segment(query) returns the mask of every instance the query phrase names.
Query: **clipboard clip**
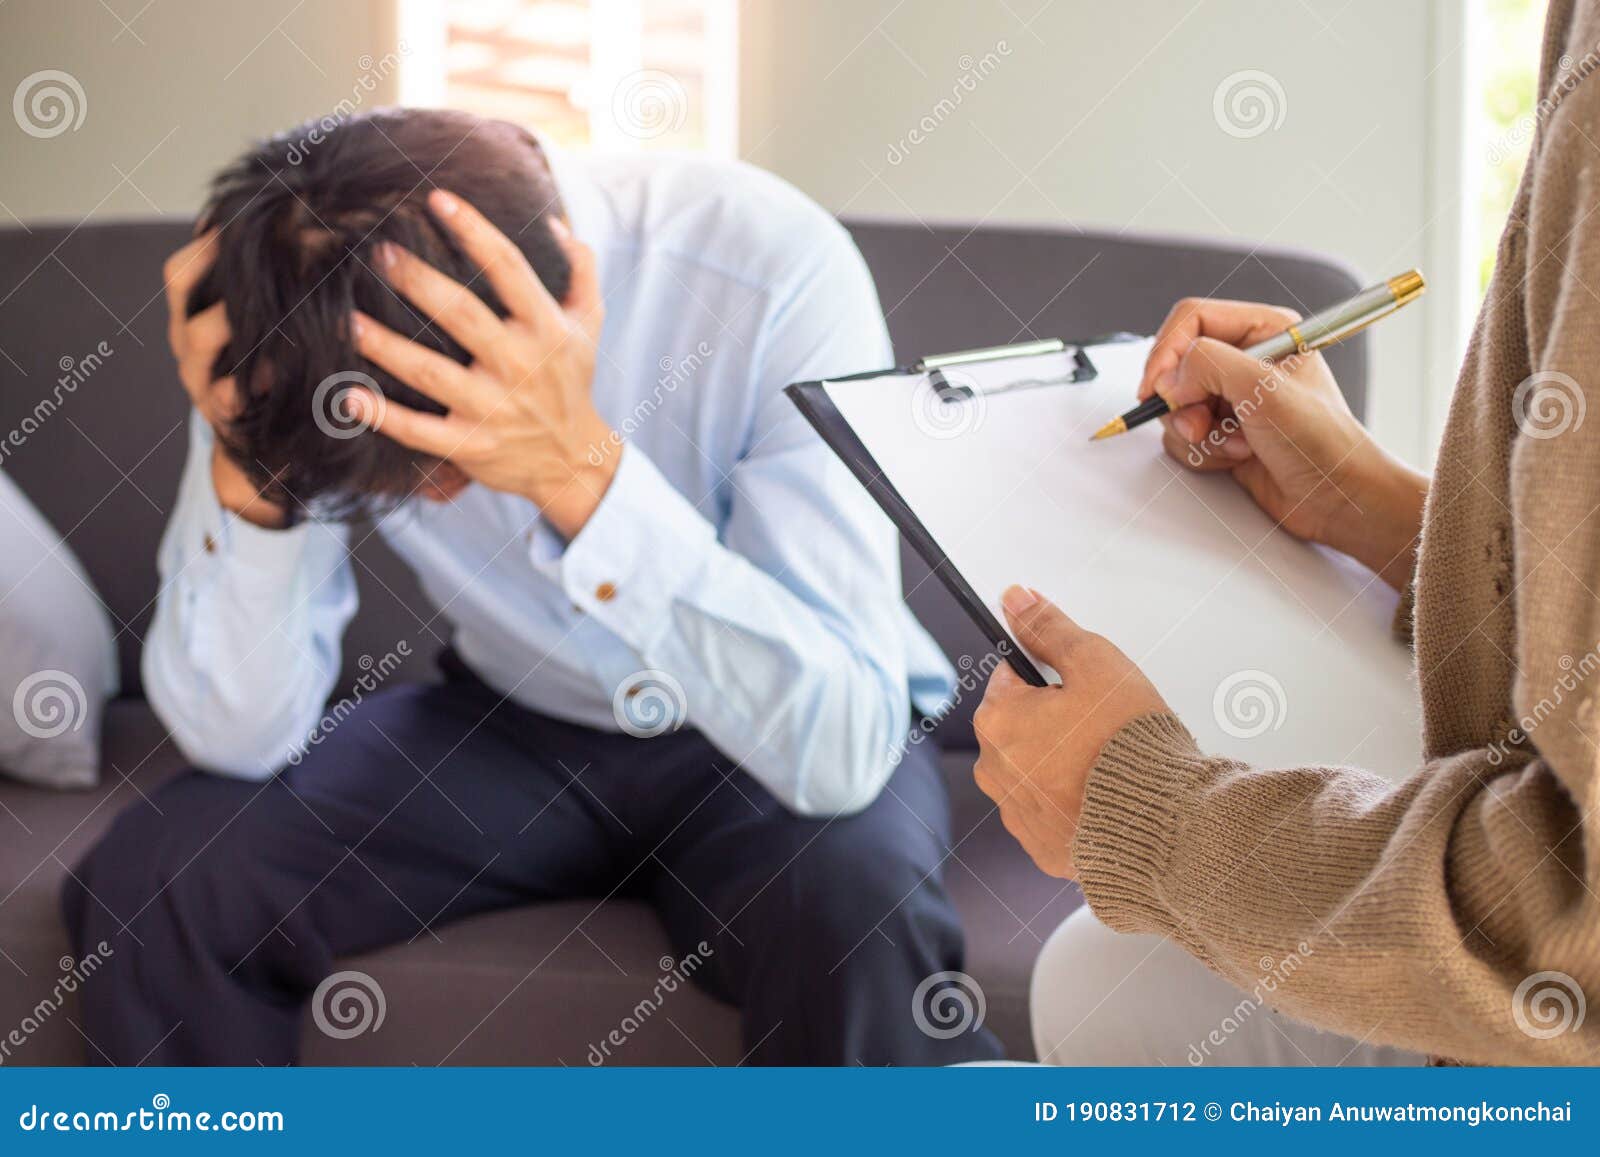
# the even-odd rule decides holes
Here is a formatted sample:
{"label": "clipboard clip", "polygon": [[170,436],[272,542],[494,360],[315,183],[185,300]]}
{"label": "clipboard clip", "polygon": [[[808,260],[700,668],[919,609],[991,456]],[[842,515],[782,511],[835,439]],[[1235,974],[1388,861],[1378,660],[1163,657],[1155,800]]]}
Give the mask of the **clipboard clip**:
{"label": "clipboard clip", "polygon": [[[986,397],[1028,389],[1085,382],[1098,377],[1098,371],[1083,346],[1071,344],[1059,339],[1043,339],[1014,345],[987,347],[924,357],[911,368],[914,372],[926,374],[940,401],[946,403],[967,401],[981,394]],[[1048,377],[1023,378],[980,388],[969,381],[962,381],[945,372],[963,366],[1059,353],[1071,352],[1072,368],[1067,373]]]}
{"label": "clipboard clip", "polygon": [[1013,345],[993,346],[926,356],[910,368],[916,373],[930,373],[934,370],[979,362],[986,362],[1010,358],[1028,357],[1060,352],[1066,349],[1068,343],[1060,339],[1042,339]]}

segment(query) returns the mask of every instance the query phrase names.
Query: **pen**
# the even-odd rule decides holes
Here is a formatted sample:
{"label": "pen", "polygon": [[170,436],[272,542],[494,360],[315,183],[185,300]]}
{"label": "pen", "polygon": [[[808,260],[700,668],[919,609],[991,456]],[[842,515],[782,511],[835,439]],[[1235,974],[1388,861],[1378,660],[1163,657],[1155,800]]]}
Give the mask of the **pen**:
{"label": "pen", "polygon": [[[1336,344],[1419,297],[1426,290],[1422,273],[1413,269],[1360,291],[1351,298],[1308,317],[1279,334],[1248,347],[1243,352],[1258,360],[1276,360],[1295,353],[1308,353]],[[1111,421],[1091,435],[1090,441],[1106,439],[1126,432],[1170,412],[1167,402],[1159,396],[1152,396]]]}

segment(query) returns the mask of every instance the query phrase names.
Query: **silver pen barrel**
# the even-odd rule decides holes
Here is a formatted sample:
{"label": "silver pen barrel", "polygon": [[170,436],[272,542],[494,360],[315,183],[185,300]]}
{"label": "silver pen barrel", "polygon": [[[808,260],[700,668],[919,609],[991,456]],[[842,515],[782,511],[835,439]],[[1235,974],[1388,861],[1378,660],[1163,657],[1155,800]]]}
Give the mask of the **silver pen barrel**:
{"label": "silver pen barrel", "polygon": [[1333,336],[1346,334],[1419,296],[1425,287],[1420,273],[1410,271],[1363,290],[1351,298],[1310,316],[1279,334],[1248,347],[1244,352],[1257,359],[1277,359],[1319,348]]}

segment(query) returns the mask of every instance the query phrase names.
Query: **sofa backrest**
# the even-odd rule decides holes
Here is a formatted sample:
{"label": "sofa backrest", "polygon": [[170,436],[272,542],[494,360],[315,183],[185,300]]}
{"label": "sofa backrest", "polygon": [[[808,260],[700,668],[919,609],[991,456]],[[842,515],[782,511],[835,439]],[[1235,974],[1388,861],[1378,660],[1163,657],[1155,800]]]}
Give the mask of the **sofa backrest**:
{"label": "sofa backrest", "polygon": [[[168,351],[160,266],[190,235],[187,221],[138,222],[0,229],[0,463],[72,545],[114,618],[125,693],[138,694],[138,650],[156,599],[155,547],[172,503],[186,447],[186,406]],[[1149,331],[1180,295],[1202,294],[1281,301],[1307,313],[1350,293],[1358,284],[1345,268],[1312,256],[1228,245],[1057,229],[946,226],[848,221],[874,275],[900,358],[1038,336],[1078,336],[1118,329]],[[404,638],[413,650],[399,677],[427,678],[446,631],[409,573],[376,536],[359,530],[355,556],[363,606],[344,644],[351,679]],[[917,559],[907,556],[905,584],[914,607],[952,657],[983,654],[984,642]],[[1363,412],[1368,368],[1364,337],[1333,350],[1330,360],[1357,413]],[[944,743],[970,744],[970,701],[940,731]]]}

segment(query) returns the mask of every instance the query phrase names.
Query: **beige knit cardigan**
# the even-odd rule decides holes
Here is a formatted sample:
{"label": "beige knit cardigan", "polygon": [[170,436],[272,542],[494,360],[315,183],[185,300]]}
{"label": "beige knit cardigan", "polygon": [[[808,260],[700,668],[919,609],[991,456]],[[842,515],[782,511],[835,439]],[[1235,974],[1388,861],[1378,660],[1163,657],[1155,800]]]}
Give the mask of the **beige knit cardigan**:
{"label": "beige knit cardigan", "polygon": [[1600,632],[1600,78],[1600,4],[1551,0],[1532,149],[1455,393],[1423,521],[1412,621],[1424,720],[1424,766],[1399,788],[1348,767],[1262,769],[1203,754],[1178,718],[1163,714],[1134,721],[1107,744],[1091,774],[1073,852],[1091,910],[1115,930],[1166,934],[1227,979],[1250,990],[1267,962],[1296,959],[1275,990],[1277,1006],[1292,1017],[1357,1038],[1480,1063],[1600,1063]]}

